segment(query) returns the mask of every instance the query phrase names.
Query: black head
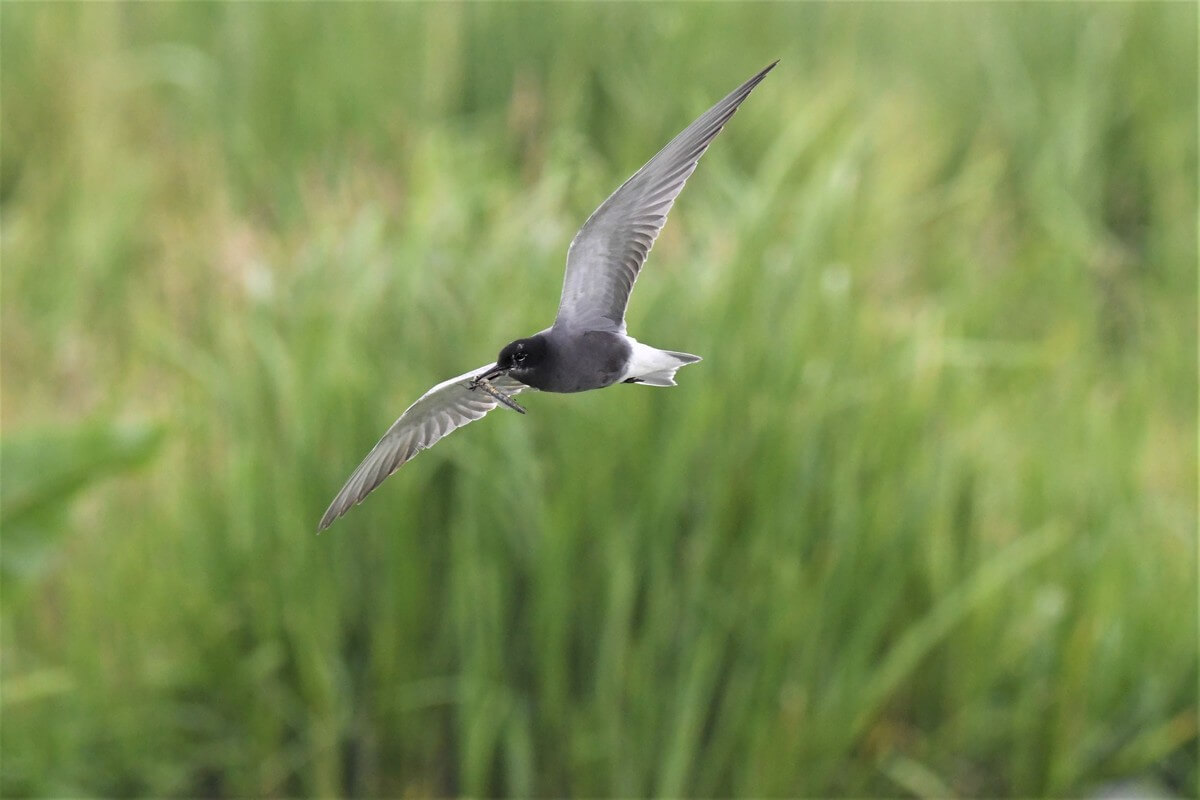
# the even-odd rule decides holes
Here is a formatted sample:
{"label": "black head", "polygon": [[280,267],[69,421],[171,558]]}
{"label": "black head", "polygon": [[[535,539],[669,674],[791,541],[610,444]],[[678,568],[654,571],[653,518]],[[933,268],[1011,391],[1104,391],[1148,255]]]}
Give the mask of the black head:
{"label": "black head", "polygon": [[545,339],[539,335],[529,338],[516,340],[504,347],[497,358],[497,368],[505,371],[520,379],[523,374],[528,374],[546,362],[548,354],[548,348]]}

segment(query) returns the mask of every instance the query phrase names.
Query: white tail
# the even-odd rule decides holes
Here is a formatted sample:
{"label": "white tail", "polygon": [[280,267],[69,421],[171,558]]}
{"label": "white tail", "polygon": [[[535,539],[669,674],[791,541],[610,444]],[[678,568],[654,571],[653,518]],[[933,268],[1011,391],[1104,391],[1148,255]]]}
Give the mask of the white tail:
{"label": "white tail", "polygon": [[700,361],[699,356],[673,351],[660,350],[640,343],[631,338],[630,342],[633,349],[627,370],[621,379],[622,381],[662,387],[675,386],[675,373],[682,366]]}

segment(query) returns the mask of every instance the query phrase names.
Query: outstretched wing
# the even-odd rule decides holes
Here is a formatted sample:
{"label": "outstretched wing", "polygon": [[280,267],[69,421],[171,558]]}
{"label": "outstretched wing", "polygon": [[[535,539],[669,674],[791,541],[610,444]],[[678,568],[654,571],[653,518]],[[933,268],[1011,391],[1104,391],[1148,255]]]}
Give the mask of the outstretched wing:
{"label": "outstretched wing", "polygon": [[[364,459],[334,499],[319,523],[318,531],[323,530],[354,505],[360,502],[384,480],[410,459],[459,427],[481,418],[499,405],[499,401],[481,388],[472,390],[469,386],[471,379],[494,366],[490,364],[435,385],[403,413]],[[513,395],[529,387],[503,374],[491,382],[493,386],[508,395]]]}
{"label": "outstretched wing", "polygon": [[571,243],[556,325],[576,328],[625,331],[624,316],[634,282],[676,199],[707,147],[749,94],[775,66],[774,62],[744,83],[689,125],[618,189],[590,216]]}

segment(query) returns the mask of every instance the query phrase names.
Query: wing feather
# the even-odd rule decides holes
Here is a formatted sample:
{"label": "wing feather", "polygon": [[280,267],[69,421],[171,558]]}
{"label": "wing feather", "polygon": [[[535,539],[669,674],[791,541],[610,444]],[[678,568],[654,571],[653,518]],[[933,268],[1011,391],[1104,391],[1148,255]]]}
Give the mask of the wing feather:
{"label": "wing feather", "polygon": [[555,326],[625,332],[624,315],[634,283],[675,201],[707,147],[749,94],[775,65],[776,61],[745,82],[689,125],[607,199],[586,221],[572,242],[568,252],[566,273]]}
{"label": "wing feather", "polygon": [[[409,407],[382,437],[346,482],[321,519],[318,530],[323,530],[363,499],[401,466],[420,452],[463,425],[481,418],[499,405],[498,401],[482,391],[469,389],[470,379],[492,368],[489,364],[436,385]],[[491,382],[495,387],[511,396],[529,387],[512,378],[501,376]]]}

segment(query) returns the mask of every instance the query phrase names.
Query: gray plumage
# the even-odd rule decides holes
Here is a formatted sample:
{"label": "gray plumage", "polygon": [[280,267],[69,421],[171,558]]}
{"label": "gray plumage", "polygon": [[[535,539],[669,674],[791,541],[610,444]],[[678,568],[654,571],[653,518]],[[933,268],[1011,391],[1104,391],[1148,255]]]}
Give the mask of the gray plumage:
{"label": "gray plumage", "polygon": [[[318,530],[324,530],[336,519],[362,500],[385,479],[410,459],[459,427],[482,417],[499,405],[500,401],[485,393],[468,388],[469,380],[489,367],[485,366],[448,380],[433,387],[406,410],[384,435],[346,482],[321,519]],[[495,387],[511,396],[528,387],[514,379],[502,376],[492,382]]]}
{"label": "gray plumage", "polygon": [[569,247],[566,272],[555,327],[625,331],[624,315],[633,286],[674,202],[711,142],[749,94],[775,66],[775,61],[732,92],[689,125],[597,208],[580,229]]}
{"label": "gray plumage", "polygon": [[457,428],[479,418],[501,404],[524,412],[510,397],[529,387],[552,392],[576,392],[605,387],[620,382],[672,387],[677,369],[700,360],[699,356],[649,347],[626,334],[625,313],[634,283],[675,201],[707,147],[749,94],[775,65],[775,61],[729,94],[688,126],[598,207],[581,228],[570,245],[558,314],[552,327],[505,346],[494,365],[488,365],[436,385],[405,411],[364,459],[329,506],[318,526],[322,530],[360,501],[401,465]]}

